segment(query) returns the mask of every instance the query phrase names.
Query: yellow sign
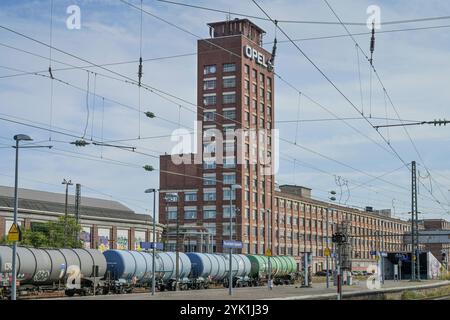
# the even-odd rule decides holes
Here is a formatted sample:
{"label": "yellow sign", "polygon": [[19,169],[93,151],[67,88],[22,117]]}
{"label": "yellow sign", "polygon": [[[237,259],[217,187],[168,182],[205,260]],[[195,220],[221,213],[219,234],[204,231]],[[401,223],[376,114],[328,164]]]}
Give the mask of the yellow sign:
{"label": "yellow sign", "polygon": [[9,230],[7,237],[7,240],[11,242],[17,242],[22,240],[22,236],[20,228],[17,224],[13,223],[10,229]]}
{"label": "yellow sign", "polygon": [[380,256],[377,255],[375,258],[377,262],[378,261],[380,260]]}
{"label": "yellow sign", "polygon": [[331,253],[329,248],[326,248],[324,251],[325,256],[330,256],[330,252]]}
{"label": "yellow sign", "polygon": [[271,252],[270,248],[269,250],[268,248],[265,253],[265,255],[269,257],[270,256],[272,255]]}

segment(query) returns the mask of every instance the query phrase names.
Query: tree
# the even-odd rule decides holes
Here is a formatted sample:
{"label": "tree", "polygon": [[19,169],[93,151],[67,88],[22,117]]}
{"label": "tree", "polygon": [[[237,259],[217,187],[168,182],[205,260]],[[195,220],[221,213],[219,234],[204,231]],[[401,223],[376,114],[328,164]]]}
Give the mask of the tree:
{"label": "tree", "polygon": [[[67,248],[81,248],[82,244],[81,240],[77,240],[76,236],[81,231],[81,227],[73,217],[67,217],[67,229],[65,226],[65,217],[60,217],[55,221],[50,221],[41,224],[33,230],[27,229],[22,230],[22,240],[19,244],[36,247]],[[11,244],[5,238],[0,241],[0,244]]]}

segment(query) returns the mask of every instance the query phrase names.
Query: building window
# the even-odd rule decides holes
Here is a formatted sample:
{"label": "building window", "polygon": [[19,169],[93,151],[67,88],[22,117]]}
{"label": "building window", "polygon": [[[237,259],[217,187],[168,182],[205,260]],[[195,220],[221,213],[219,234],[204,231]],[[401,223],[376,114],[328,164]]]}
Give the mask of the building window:
{"label": "building window", "polygon": [[259,79],[262,86],[264,86],[264,74],[261,73],[259,76],[260,79]]}
{"label": "building window", "polygon": [[[228,236],[230,235],[230,224],[228,223],[223,223],[223,235]],[[233,236],[236,234],[236,223],[233,223],[232,226],[231,232]]]}
{"label": "building window", "polygon": [[224,110],[223,112],[223,116],[228,119],[236,119],[236,110],[234,109],[232,110]]}
{"label": "building window", "polygon": [[216,148],[216,146],[215,141],[213,142],[204,144],[203,151],[206,154],[210,154],[215,152]]}
{"label": "building window", "polygon": [[204,67],[204,75],[213,74],[217,73],[216,72],[216,65],[207,65],[205,66]]}
{"label": "building window", "polygon": [[204,95],[203,99],[204,103],[205,106],[216,105],[216,95],[214,94],[210,95]]}
{"label": "building window", "polygon": [[203,164],[204,169],[216,169],[216,164],[215,160],[205,160]]}
{"label": "building window", "polygon": [[252,71],[252,76],[255,81],[257,80],[257,71],[258,70],[254,69]]}
{"label": "building window", "polygon": [[224,168],[234,168],[235,166],[235,158],[233,157],[229,157],[231,158],[224,158],[223,165]]}
{"label": "building window", "polygon": [[223,66],[223,72],[232,72],[236,71],[236,67],[235,63],[225,63]]}
{"label": "building window", "polygon": [[272,99],[272,93],[271,92],[267,92],[267,100],[270,102]]}
{"label": "building window", "polygon": [[256,84],[252,84],[252,92],[255,96],[257,92],[257,85]]}
{"label": "building window", "polygon": [[216,209],[214,208],[204,208],[203,211],[203,218],[206,219],[215,219],[216,217]]}
{"label": "building window", "polygon": [[223,81],[223,88],[235,88],[236,86],[236,79],[235,77],[232,77],[228,78],[224,78]]}
{"label": "building window", "polygon": [[187,219],[196,219],[197,217],[197,209],[195,208],[185,208],[184,213],[184,218]]}
{"label": "building window", "polygon": [[224,146],[225,156],[234,156],[235,146],[235,144],[233,143],[226,143]]}
{"label": "building window", "polygon": [[209,112],[204,112],[204,121],[215,121],[216,119],[216,114],[215,112],[211,112],[207,111]]}
{"label": "building window", "polygon": [[[223,208],[223,218],[230,218],[230,206],[224,205]],[[235,218],[236,214],[235,206],[233,205],[231,206],[232,218]]]}
{"label": "building window", "polygon": [[216,190],[214,189],[212,190],[204,190],[203,199],[205,201],[215,201],[216,199]]}
{"label": "building window", "polygon": [[235,184],[236,182],[236,174],[234,173],[232,174],[225,174],[223,177],[223,183],[228,185]]}
{"label": "building window", "polygon": [[214,174],[207,174],[203,175],[203,185],[216,185],[216,175]]}
{"label": "building window", "polygon": [[214,223],[205,223],[204,226],[208,231],[209,234],[212,235],[216,235],[216,224]]}
{"label": "building window", "polygon": [[244,88],[246,92],[249,92],[250,84],[251,83],[247,80],[245,80],[244,84]]}
{"label": "building window", "polygon": [[257,100],[255,99],[253,100],[252,101],[252,107],[254,110],[255,112],[257,108]]}
{"label": "building window", "polygon": [[188,202],[197,201],[197,193],[195,192],[186,192],[185,195],[185,201]]}
{"label": "building window", "polygon": [[177,218],[177,208],[175,207],[171,207],[167,208],[167,216],[168,220],[176,220]]}
{"label": "building window", "polygon": [[225,189],[224,187],[223,192],[223,200],[230,200],[230,193],[231,195],[231,200],[235,200],[236,198],[236,190],[232,190],[232,192],[230,192],[230,189]]}
{"label": "building window", "polygon": [[244,99],[244,103],[246,107],[247,105],[247,108],[250,104],[250,97],[249,96],[245,96]]}
{"label": "building window", "polygon": [[272,79],[269,77],[267,77],[267,89],[270,91],[272,88]]}
{"label": "building window", "polygon": [[233,93],[223,93],[223,104],[231,104],[236,103],[236,95],[233,91]]}
{"label": "building window", "polygon": [[244,67],[244,73],[247,75],[249,75],[250,71],[250,69],[249,65],[246,64]]}
{"label": "building window", "polygon": [[203,89],[206,90],[214,90],[216,87],[216,80],[214,79],[205,79],[203,82]]}

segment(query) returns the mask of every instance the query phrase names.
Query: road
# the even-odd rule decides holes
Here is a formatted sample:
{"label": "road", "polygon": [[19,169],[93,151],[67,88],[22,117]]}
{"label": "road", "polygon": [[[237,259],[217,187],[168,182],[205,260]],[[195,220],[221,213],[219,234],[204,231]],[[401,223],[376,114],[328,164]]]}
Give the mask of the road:
{"label": "road", "polygon": [[[77,296],[73,297],[55,298],[51,300],[71,299],[69,300],[187,300],[247,300],[270,299],[279,299],[283,300],[294,299],[334,299],[336,292],[336,288],[332,286],[327,290],[325,283],[317,283],[311,288],[301,288],[298,286],[276,286],[270,291],[265,287],[235,288],[231,298],[228,294],[228,289],[218,289],[196,290],[169,292],[157,292],[153,297],[150,292],[120,295],[87,296],[81,297]],[[367,292],[372,290],[367,288],[366,282],[362,281],[351,286],[345,286],[343,292],[346,293]],[[382,289],[417,286],[419,284],[406,281],[396,282],[392,281],[386,281]],[[440,281],[426,281],[420,285],[428,285],[440,283]]]}

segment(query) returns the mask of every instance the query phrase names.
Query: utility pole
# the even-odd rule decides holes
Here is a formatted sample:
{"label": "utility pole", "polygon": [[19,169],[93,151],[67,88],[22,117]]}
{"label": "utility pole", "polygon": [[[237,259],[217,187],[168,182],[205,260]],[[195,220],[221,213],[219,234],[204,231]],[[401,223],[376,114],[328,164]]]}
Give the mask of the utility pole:
{"label": "utility pole", "polygon": [[268,256],[268,286],[269,290],[272,290],[272,281],[271,274],[272,270],[271,259],[272,252],[271,241],[272,236],[271,229],[271,210],[269,209],[267,209],[268,217],[268,250],[270,250],[270,254]]}
{"label": "utility pole", "polygon": [[[19,157],[19,145],[21,141],[34,141],[30,136],[23,134],[18,134],[13,137],[16,143],[13,147],[17,150],[15,150],[15,175],[14,198],[14,205],[13,224],[19,232],[19,237],[18,241],[21,241],[20,236],[21,235],[20,228],[18,225],[18,177]],[[17,258],[16,254],[17,250],[17,241],[13,241],[12,256],[12,272],[11,295],[11,300],[17,300]],[[51,149],[52,146],[28,146],[21,146],[20,148],[47,148]]]}
{"label": "utility pole", "polygon": [[411,167],[412,178],[411,185],[411,224],[411,281],[416,281],[416,272],[415,267],[416,259],[416,230],[417,226],[416,222],[417,204],[417,184],[416,167],[416,163],[417,162],[413,161]]}
{"label": "utility pole", "polygon": [[67,231],[68,209],[68,187],[74,184],[69,180],[63,179],[63,180],[62,184],[65,185],[65,208],[64,227],[64,246],[66,246]]}
{"label": "utility pole", "polygon": [[153,231],[152,240],[152,295],[155,295],[155,266],[156,260],[155,262],[156,250],[156,194],[158,190],[156,189],[148,189],[144,191],[146,192],[144,193],[153,193],[153,202],[152,231]]}
{"label": "utility pole", "polygon": [[[76,223],[77,227],[79,225],[80,213],[79,213],[81,202],[81,184],[77,183],[76,186],[75,205],[75,215]],[[79,232],[77,231],[75,231],[75,239],[76,243],[78,243],[80,239],[79,236]]]}
{"label": "utility pole", "polygon": [[[232,218],[233,214],[232,209],[232,199],[233,191],[235,195],[236,189],[241,189],[241,185],[234,184],[230,186],[230,195],[229,193],[230,201],[230,212],[229,210],[230,216],[230,221],[229,219],[230,227],[230,241],[234,240],[233,239],[232,226]],[[232,265],[232,254],[233,250],[231,246],[230,248],[229,259],[229,266],[230,270],[229,279],[229,294],[231,297],[232,293],[233,282]],[[237,223],[237,218],[236,221]]]}

